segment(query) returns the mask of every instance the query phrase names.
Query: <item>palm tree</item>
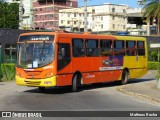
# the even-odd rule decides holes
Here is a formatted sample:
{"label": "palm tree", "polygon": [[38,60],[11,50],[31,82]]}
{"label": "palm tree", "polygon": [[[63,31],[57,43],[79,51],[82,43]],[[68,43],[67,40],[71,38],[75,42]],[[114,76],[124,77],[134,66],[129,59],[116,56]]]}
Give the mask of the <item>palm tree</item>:
{"label": "palm tree", "polygon": [[142,10],[143,16],[144,17],[148,18],[146,19],[148,20],[145,20],[149,22],[152,17],[152,23],[154,23],[155,18],[157,21],[158,30],[158,34],[160,34],[160,28],[159,30],[160,20],[160,0],[140,0],[141,3],[139,4],[143,6]]}

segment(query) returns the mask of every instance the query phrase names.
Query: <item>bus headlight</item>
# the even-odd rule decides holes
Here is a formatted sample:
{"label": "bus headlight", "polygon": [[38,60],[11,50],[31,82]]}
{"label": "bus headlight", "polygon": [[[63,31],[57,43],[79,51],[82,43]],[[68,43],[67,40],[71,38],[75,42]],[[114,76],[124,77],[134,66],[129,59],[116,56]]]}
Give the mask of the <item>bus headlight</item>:
{"label": "bus headlight", "polygon": [[50,72],[48,73],[47,73],[45,77],[48,78],[53,76],[53,74],[54,73]]}
{"label": "bus headlight", "polygon": [[22,74],[18,72],[16,72],[16,75],[20,77],[22,77]]}

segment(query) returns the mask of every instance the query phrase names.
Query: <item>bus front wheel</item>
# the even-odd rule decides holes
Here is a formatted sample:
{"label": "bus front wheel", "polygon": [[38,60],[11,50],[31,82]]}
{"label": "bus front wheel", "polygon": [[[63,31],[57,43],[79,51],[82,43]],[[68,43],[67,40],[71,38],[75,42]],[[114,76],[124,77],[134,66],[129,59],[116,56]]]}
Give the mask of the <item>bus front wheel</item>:
{"label": "bus front wheel", "polygon": [[122,73],[122,85],[123,85],[127,84],[128,80],[128,74],[129,74],[127,70],[124,70]]}
{"label": "bus front wheel", "polygon": [[73,92],[77,92],[78,90],[78,86],[80,85],[81,75],[77,74],[75,74],[73,78],[72,85],[72,90]]}
{"label": "bus front wheel", "polygon": [[45,91],[45,87],[40,87],[38,88],[40,92],[44,92]]}

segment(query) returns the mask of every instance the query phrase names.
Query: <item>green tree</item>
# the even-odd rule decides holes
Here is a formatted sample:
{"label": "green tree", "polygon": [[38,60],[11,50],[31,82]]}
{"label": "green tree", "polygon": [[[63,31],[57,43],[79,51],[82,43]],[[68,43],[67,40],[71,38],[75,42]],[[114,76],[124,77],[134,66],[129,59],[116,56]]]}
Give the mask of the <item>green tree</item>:
{"label": "green tree", "polygon": [[158,30],[158,35],[160,32],[159,33],[160,29],[159,31],[160,19],[160,0],[141,0],[140,6],[141,4],[143,7],[142,11],[143,15],[143,17],[146,17],[148,22],[149,22],[151,18],[154,22],[155,18],[157,21],[158,28],[157,26]]}
{"label": "green tree", "polygon": [[0,0],[0,28],[10,28],[17,29],[19,26],[19,4],[17,3],[13,3],[9,4],[5,2],[2,0]]}

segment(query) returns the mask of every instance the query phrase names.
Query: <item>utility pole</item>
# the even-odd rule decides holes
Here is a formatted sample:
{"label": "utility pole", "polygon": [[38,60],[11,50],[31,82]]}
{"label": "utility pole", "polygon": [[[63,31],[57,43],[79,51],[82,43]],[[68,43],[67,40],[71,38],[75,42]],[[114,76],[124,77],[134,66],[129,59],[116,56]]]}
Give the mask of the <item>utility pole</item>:
{"label": "utility pole", "polygon": [[87,32],[88,31],[87,24],[87,0],[84,0],[84,5],[85,3],[84,10],[84,32]]}

